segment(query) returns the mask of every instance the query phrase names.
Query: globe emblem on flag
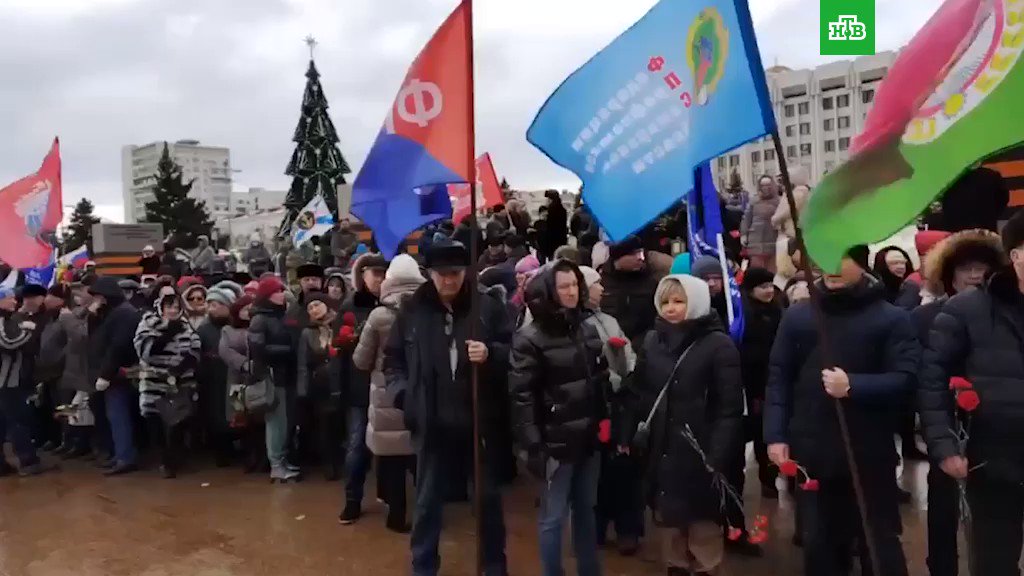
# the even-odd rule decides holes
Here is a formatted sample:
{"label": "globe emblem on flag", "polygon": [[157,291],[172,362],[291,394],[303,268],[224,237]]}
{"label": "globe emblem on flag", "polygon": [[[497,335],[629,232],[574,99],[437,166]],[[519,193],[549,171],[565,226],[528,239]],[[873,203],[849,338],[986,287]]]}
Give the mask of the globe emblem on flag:
{"label": "globe emblem on flag", "polygon": [[298,215],[295,222],[298,229],[306,231],[312,229],[316,223],[316,216],[313,211],[306,210]]}
{"label": "globe emblem on flag", "polygon": [[[902,140],[905,144],[916,145],[926,144],[935,140],[983,102],[1015,65],[1020,57],[1023,45],[1019,42],[1006,41],[1007,36],[1011,39],[1020,32],[1020,17],[1008,12],[1017,0],[996,0],[968,46],[951,65],[948,75],[926,100],[907,128]],[[1017,28],[1016,32],[1008,28]]]}
{"label": "globe emblem on flag", "polygon": [[31,191],[15,202],[15,212],[24,219],[25,226],[28,236],[35,237],[43,231],[43,221],[48,210],[51,187],[49,180],[45,180],[35,184]]}
{"label": "globe emblem on flag", "polygon": [[729,48],[729,35],[721,15],[716,8],[709,7],[702,10],[689,28],[686,46],[686,60],[694,80],[693,90],[698,105],[702,106],[706,105],[724,74]]}

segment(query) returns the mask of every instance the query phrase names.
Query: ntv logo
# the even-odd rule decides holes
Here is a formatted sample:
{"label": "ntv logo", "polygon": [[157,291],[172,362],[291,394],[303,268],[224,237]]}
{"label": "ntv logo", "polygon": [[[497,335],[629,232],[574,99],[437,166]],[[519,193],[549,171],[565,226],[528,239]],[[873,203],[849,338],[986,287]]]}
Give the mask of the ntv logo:
{"label": "ntv logo", "polygon": [[861,41],[867,39],[867,26],[863,23],[859,21],[856,15],[840,15],[837,21],[828,22],[828,39],[831,41]]}

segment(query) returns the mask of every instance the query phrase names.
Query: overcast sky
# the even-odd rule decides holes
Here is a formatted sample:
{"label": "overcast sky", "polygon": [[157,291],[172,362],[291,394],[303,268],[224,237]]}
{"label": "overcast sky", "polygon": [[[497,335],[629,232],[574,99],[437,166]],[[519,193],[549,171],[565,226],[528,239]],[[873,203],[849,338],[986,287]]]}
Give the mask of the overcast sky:
{"label": "overcast sky", "polygon": [[[231,148],[237,189],[253,186],[285,190],[290,181],[282,174],[294,147],[290,140],[298,117],[308,53],[302,39],[312,33],[320,43],[315,56],[344,155],[357,172],[412,59],[457,0],[0,0],[0,186],[37,169],[53,135],[62,137],[65,204],[85,196],[97,203],[101,215],[121,221],[120,149],[125,144],[190,138]],[[477,150],[491,152],[498,172],[518,188],[575,187],[577,179],[549,161],[525,141],[524,134],[540,106],[564,78],[648,10],[655,0],[476,0]],[[818,55],[818,0],[750,0],[764,63],[804,68],[830,60]],[[901,46],[938,6],[941,0],[878,0],[878,51]]]}

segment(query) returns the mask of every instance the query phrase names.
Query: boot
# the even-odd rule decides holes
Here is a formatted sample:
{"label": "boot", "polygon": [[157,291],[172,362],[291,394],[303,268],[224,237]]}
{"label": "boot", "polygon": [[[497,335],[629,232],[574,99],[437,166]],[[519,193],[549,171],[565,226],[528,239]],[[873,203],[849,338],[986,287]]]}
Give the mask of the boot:
{"label": "boot", "polygon": [[361,504],[357,502],[348,502],[343,511],[339,516],[339,523],[343,525],[350,525],[355,523],[361,516]]}
{"label": "boot", "polygon": [[38,450],[45,452],[52,452],[62,447],[62,445],[58,445],[56,442],[48,441],[42,445]]}
{"label": "boot", "polygon": [[294,481],[298,481],[301,475],[298,471],[292,470],[285,467],[279,468],[272,468],[270,474],[271,483],[280,483],[285,484]]}
{"label": "boot", "polygon": [[48,471],[53,470],[57,467],[52,464],[46,464],[38,460],[36,463],[26,466],[22,466],[18,471],[18,476],[25,477],[36,476]]}
{"label": "boot", "polygon": [[391,531],[400,534],[407,534],[411,532],[411,526],[406,520],[406,510],[400,506],[388,506],[388,513],[386,521],[386,528]]}
{"label": "boot", "polygon": [[110,468],[103,473],[104,475],[110,477],[128,474],[138,470],[137,463],[117,462]]}
{"label": "boot", "polygon": [[88,448],[84,447],[73,447],[68,450],[63,452],[60,456],[62,460],[72,460],[84,457],[92,453]]}

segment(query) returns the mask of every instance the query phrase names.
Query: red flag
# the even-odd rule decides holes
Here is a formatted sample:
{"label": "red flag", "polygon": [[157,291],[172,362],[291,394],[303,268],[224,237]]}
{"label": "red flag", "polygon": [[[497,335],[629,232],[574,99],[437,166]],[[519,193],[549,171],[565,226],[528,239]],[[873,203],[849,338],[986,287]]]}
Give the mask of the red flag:
{"label": "red flag", "polygon": [[55,139],[51,149],[38,172],[21,179],[0,190],[0,258],[13,268],[20,269],[47,266],[52,259],[53,249],[46,237],[54,232],[61,221],[63,208],[59,140]]}
{"label": "red flag", "polygon": [[[477,203],[478,209],[492,208],[504,202],[499,182],[489,154],[486,153],[476,159],[476,168],[478,191],[480,195]],[[457,224],[469,214],[470,206],[469,185],[449,185],[449,194],[454,200],[453,214],[452,221]]]}

